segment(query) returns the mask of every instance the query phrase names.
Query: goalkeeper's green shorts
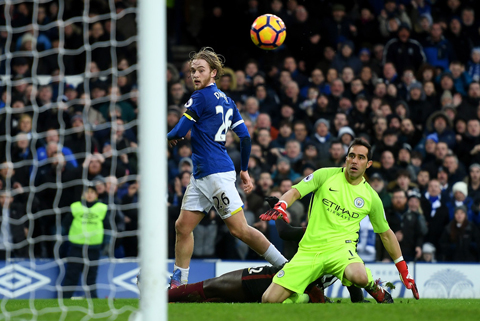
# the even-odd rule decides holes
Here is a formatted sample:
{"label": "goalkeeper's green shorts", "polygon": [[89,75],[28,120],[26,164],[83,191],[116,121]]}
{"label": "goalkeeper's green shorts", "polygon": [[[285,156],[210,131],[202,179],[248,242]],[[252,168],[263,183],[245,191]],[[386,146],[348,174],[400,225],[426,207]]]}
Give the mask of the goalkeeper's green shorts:
{"label": "goalkeeper's green shorts", "polygon": [[335,276],[341,281],[343,285],[348,286],[353,284],[344,277],[344,271],[349,264],[357,262],[362,263],[364,262],[358,255],[354,244],[346,244],[343,246],[333,250],[321,253],[315,252],[308,252],[300,250],[297,252],[290,262],[286,263],[284,267],[273,277],[273,282],[287,289],[297,293],[303,293],[306,287],[323,275],[330,274]]}

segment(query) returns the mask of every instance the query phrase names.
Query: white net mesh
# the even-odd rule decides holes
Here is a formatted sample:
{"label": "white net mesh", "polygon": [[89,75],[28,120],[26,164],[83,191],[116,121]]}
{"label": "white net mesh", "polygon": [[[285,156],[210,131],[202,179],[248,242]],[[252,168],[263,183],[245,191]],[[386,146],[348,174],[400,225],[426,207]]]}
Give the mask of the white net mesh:
{"label": "white net mesh", "polygon": [[[33,321],[49,314],[53,320],[82,320],[102,318],[116,319],[120,314],[137,309],[135,301],[118,304],[114,299],[139,297],[134,281],[138,270],[137,261],[137,151],[136,26],[137,8],[117,0],[57,0],[13,1],[0,1],[0,73],[2,77],[0,108],[0,197],[2,209],[0,236],[0,294],[2,298],[0,320],[12,320],[27,313]],[[83,239],[70,242],[75,221],[79,224]],[[106,208],[97,206],[89,194],[98,194],[98,203],[106,204]],[[106,300],[97,308],[96,297]],[[72,204],[80,204],[80,217]],[[86,300],[80,301],[62,300],[71,297]],[[102,236],[95,239],[100,230]]]}

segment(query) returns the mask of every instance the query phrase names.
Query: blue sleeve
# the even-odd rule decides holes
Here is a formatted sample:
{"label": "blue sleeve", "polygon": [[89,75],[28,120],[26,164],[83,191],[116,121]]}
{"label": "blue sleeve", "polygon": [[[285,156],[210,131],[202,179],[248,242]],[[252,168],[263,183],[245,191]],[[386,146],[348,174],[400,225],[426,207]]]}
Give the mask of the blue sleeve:
{"label": "blue sleeve", "polygon": [[69,148],[65,147],[62,148],[62,153],[64,154],[65,158],[66,161],[69,162],[76,168],[78,167],[78,165],[77,161],[74,156],[72,152]]}
{"label": "blue sleeve", "polygon": [[170,140],[183,138],[193,126],[195,120],[191,119],[188,118],[187,113],[185,113],[177,124],[167,135],[167,139]]}
{"label": "blue sleeve", "polygon": [[[247,171],[248,169],[249,160],[251,149],[251,139],[248,135],[248,137],[245,137],[240,140],[241,163],[241,170],[243,171]],[[244,124],[242,125],[246,127]]]}

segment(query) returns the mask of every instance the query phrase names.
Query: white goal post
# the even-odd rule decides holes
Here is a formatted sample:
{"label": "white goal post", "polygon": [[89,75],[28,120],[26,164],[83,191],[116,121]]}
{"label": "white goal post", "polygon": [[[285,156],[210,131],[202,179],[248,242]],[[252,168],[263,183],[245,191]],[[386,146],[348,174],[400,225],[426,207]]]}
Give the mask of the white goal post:
{"label": "white goal post", "polygon": [[167,320],[167,312],[165,279],[167,268],[167,208],[166,204],[167,196],[166,179],[167,175],[166,140],[166,106],[167,102],[166,93],[166,47],[167,43],[166,34],[166,0],[141,0],[139,4],[138,24],[139,28],[139,43],[140,107],[140,168],[141,182],[140,211],[140,259],[142,273],[140,309],[141,313],[140,320]]}

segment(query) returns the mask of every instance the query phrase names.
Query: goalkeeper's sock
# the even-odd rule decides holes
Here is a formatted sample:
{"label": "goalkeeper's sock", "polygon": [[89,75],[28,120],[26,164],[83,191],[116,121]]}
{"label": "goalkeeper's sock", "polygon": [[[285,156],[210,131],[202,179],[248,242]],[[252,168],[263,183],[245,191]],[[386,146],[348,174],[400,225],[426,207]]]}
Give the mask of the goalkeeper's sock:
{"label": "goalkeeper's sock", "polygon": [[183,285],[168,291],[168,302],[205,302],[207,299],[204,293],[203,288],[203,281],[196,283]]}
{"label": "goalkeeper's sock", "polygon": [[300,303],[307,303],[309,302],[309,298],[308,294],[302,293],[304,294],[294,293],[293,294],[282,302],[283,304]]}
{"label": "goalkeeper's sock", "polygon": [[265,258],[266,262],[267,261],[275,267],[279,268],[283,266],[287,261],[287,260],[276,248],[273,244],[270,244],[270,245],[266,252],[261,256]]}
{"label": "goalkeeper's sock", "polygon": [[181,271],[181,280],[180,280],[182,285],[186,284],[188,283],[189,271],[189,267],[185,269],[186,268],[181,268],[175,265],[174,266],[174,271],[178,269],[179,270]]}

